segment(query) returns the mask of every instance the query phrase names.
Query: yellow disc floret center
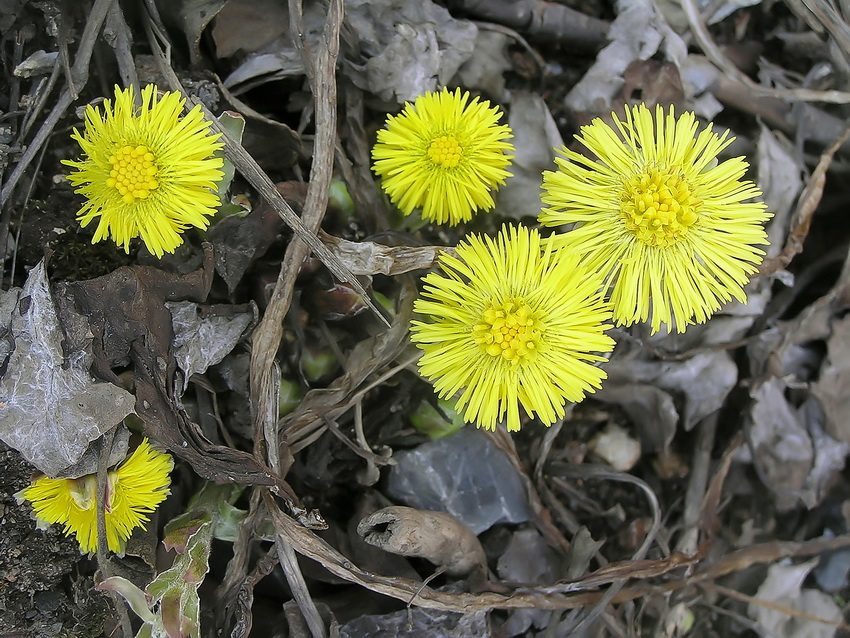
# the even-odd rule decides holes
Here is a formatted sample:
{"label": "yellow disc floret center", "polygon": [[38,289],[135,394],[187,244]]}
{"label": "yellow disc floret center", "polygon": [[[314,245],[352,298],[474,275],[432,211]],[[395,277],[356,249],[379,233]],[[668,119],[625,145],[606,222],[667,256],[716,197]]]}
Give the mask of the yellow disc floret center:
{"label": "yellow disc floret center", "polygon": [[122,196],[126,203],[131,204],[137,200],[147,198],[152,190],[156,189],[159,185],[154,156],[145,145],[132,146],[126,145],[108,158],[112,168],[107,183],[107,187],[114,187]]}
{"label": "yellow disc floret center", "polygon": [[543,329],[542,323],[537,319],[531,307],[522,298],[511,298],[501,303],[493,303],[484,310],[478,323],[474,326],[472,335],[474,340],[484,352],[494,357],[500,357],[512,364],[524,363],[533,359],[539,350],[541,344]]}
{"label": "yellow disc floret center", "polygon": [[429,146],[428,151],[429,158],[437,165],[443,168],[454,168],[459,164],[462,154],[462,148],[455,138],[451,136],[441,136],[433,141]]}
{"label": "yellow disc floret center", "polygon": [[683,238],[698,219],[698,212],[701,202],[695,197],[689,185],[680,173],[670,169],[650,169],[632,177],[625,182],[622,198],[622,212],[626,226],[642,241],[651,246],[666,247]]}

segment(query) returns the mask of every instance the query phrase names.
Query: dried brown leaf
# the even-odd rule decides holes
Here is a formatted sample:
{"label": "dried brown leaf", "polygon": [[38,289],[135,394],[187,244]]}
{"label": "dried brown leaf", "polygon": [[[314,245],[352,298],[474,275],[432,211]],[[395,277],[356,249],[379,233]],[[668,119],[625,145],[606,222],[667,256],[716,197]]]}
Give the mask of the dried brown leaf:
{"label": "dried brown leaf", "polygon": [[483,548],[472,530],[453,516],[444,512],[429,511],[400,506],[390,506],[382,509],[361,520],[356,531],[365,542],[389,552],[408,557],[423,558],[440,567],[450,576],[465,576],[476,570],[485,571],[487,563]]}

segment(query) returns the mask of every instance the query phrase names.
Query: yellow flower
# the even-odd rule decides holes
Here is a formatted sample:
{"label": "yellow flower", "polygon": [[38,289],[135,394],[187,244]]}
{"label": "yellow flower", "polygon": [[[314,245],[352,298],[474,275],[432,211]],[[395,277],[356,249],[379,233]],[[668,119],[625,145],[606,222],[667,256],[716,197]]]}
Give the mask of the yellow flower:
{"label": "yellow flower", "polygon": [[[153,450],[145,438],[132,454],[117,468],[108,472],[108,485],[106,489],[105,516],[106,533],[109,550],[122,554],[127,541],[136,527],[145,528],[148,517],[169,494],[170,474],[174,464],[170,455]],[[55,479],[41,477],[15,495],[21,500],[31,501],[37,519],[44,524],[63,523],[66,536],[74,533],[83,553],[95,552],[97,548],[97,506],[96,475],[92,474],[75,479]]]}
{"label": "yellow flower", "polygon": [[598,118],[583,128],[577,139],[597,157],[592,160],[565,148],[560,151],[564,158],[556,158],[559,171],[544,173],[544,209],[538,220],[546,225],[576,224],[572,230],[554,236],[555,245],[579,252],[586,267],[603,272],[610,290],[615,323],[625,325],[650,318],[653,334],[663,323],[682,332],[690,323],[703,323],[729,299],[746,300],[743,288],[765,253],[754,246],[768,243],[762,224],[771,217],[763,203],[745,201],[762,196],[754,183],[742,180],[749,164],[741,156],[718,163],[716,156],[734,140],[725,131],[721,137],[707,128],[697,134],[698,123],[693,113],[687,112],[676,119],[672,106],[666,116],[661,106],[656,107],[655,116],[643,104],[626,111],[625,122],[614,116],[615,130]]}
{"label": "yellow flower", "polygon": [[423,375],[433,381],[438,397],[446,399],[462,391],[455,407],[467,421],[492,430],[506,416],[508,431],[520,430],[520,405],[529,416],[535,415],[548,426],[564,415],[566,401],[576,402],[600,386],[607,374],[590,363],[607,360],[591,352],[610,352],[615,342],[603,333],[612,314],[600,291],[602,276],[586,271],[574,253],[541,248],[539,232],[522,227],[504,227],[496,240],[472,235],[457,246],[458,259],[444,254],[440,265],[445,274],[429,273],[424,279],[424,290],[413,309],[430,321],[412,321],[412,340],[425,352],[418,363]]}
{"label": "yellow flower", "polygon": [[84,135],[75,128],[72,136],[81,146],[84,156],[79,160],[64,160],[63,163],[77,169],[68,176],[69,181],[87,200],[77,215],[83,228],[99,217],[93,243],[109,236],[128,253],[130,240],[140,235],[151,253],[160,258],[164,252],[173,252],[183,241],[181,234],[188,227],[206,228],[220,201],[215,191],[216,184],[222,177],[222,160],[211,155],[224,145],[218,142],[218,135],[208,135],[210,123],[204,119],[199,105],[181,117],[185,101],[176,93],[166,92],[158,99],[155,85],[148,85],[142,90],[139,108],[132,87],[122,90],[116,86],[114,104],[108,99],[104,100],[103,112],[90,104],[86,109]]}
{"label": "yellow flower", "polygon": [[392,201],[406,216],[421,206],[423,219],[454,225],[470,219],[478,209],[491,210],[495,204],[492,194],[511,175],[506,169],[512,159],[513,145],[506,141],[513,136],[508,125],[497,125],[502,112],[487,101],[482,102],[459,89],[452,93],[445,88],[440,92],[430,92],[405,105],[401,114],[387,117],[387,128],[379,131],[372,152],[374,170],[382,179],[382,186]]}

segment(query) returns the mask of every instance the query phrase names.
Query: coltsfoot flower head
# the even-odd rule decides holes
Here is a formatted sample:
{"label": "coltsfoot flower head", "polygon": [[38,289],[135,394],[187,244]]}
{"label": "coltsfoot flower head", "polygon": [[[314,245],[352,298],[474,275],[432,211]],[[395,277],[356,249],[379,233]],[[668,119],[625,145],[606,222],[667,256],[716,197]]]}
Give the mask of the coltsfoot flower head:
{"label": "coltsfoot flower head", "polygon": [[430,273],[424,279],[424,290],[413,309],[429,321],[412,321],[412,340],[425,352],[418,363],[423,375],[433,381],[436,392],[443,400],[461,392],[456,407],[466,421],[491,430],[506,417],[508,431],[520,430],[520,408],[549,426],[564,414],[566,401],[576,402],[599,387],[607,374],[591,363],[607,360],[596,353],[610,351],[615,343],[605,333],[612,313],[601,292],[602,276],[585,270],[575,253],[542,247],[539,232],[522,227],[506,226],[496,239],[471,235],[457,246],[457,258],[444,254],[440,263],[444,274]]}
{"label": "coltsfoot flower head", "polygon": [[[105,520],[108,549],[117,553],[123,553],[127,541],[136,527],[144,528],[149,516],[169,494],[170,473],[173,468],[173,461],[170,455],[154,450],[145,438],[134,452],[115,469],[109,471],[105,499]],[[53,479],[43,476],[16,494],[17,499],[30,501],[37,519],[43,524],[63,523],[66,536],[74,533],[83,553],[95,552],[97,548],[97,504],[96,475],[92,474],[75,479]]]}
{"label": "coltsfoot flower head", "polygon": [[87,200],[77,215],[83,228],[98,218],[93,243],[109,237],[128,252],[131,239],[141,236],[149,251],[158,257],[174,251],[183,241],[182,232],[190,226],[206,228],[220,201],[214,189],[223,176],[221,159],[211,155],[223,146],[216,135],[209,135],[210,123],[205,120],[199,105],[181,117],[185,101],[178,93],[167,92],[158,98],[155,85],[147,85],[141,92],[140,106],[136,107],[133,87],[123,90],[116,86],[114,101],[104,99],[103,112],[90,104],[86,109],[84,134],[75,129],[72,137],[82,146],[83,159],[62,161],[77,170],[70,173],[68,179]]}
{"label": "coltsfoot flower head", "polygon": [[513,146],[507,140],[513,137],[509,126],[497,124],[502,112],[487,101],[482,102],[459,89],[452,93],[445,88],[440,92],[428,92],[405,106],[399,115],[387,117],[387,127],[379,131],[372,151],[373,169],[382,179],[381,183],[391,200],[406,216],[421,207],[423,219],[454,225],[469,220],[477,210],[491,210],[495,204],[492,194],[511,175],[506,169],[512,158]]}
{"label": "coltsfoot flower head", "polygon": [[744,303],[746,297],[743,288],[765,254],[755,246],[768,244],[763,225],[771,216],[762,202],[747,201],[761,196],[761,191],[751,182],[742,180],[749,165],[742,156],[717,163],[717,155],[733,141],[726,132],[719,136],[708,127],[697,134],[698,123],[693,113],[687,112],[676,118],[672,106],[667,114],[657,105],[654,116],[643,104],[626,111],[625,122],[614,116],[615,129],[597,118],[576,137],[597,158],[589,159],[564,147],[556,160],[559,170],[544,172],[544,209],[538,220],[546,225],[576,224],[572,230],[553,236],[556,245],[579,252],[586,267],[602,272],[612,286],[611,295],[615,323],[625,325],[650,319],[653,334],[663,323],[682,332],[688,324],[704,322],[732,297]]}

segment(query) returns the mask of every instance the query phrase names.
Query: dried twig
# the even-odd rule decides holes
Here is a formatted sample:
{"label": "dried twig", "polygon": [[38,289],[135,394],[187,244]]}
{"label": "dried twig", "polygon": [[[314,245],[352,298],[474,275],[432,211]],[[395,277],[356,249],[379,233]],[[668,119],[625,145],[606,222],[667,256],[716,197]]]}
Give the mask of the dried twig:
{"label": "dried twig", "polygon": [[[701,556],[690,557],[678,554],[659,560],[631,561],[609,565],[578,580],[557,585],[519,589],[508,595],[492,592],[473,594],[436,591],[410,579],[386,577],[362,570],[326,542],[282,512],[270,497],[266,501],[277,531],[289,541],[297,552],[320,563],[331,573],[347,581],[358,584],[371,590],[406,602],[417,593],[416,604],[428,608],[465,613],[495,609],[510,609],[531,608],[552,610],[585,607],[600,602],[604,594],[589,590],[628,579],[649,579],[659,577],[678,567],[687,566],[698,560]],[[850,534],[837,537],[813,539],[805,542],[772,542],[748,547],[721,558],[688,578],[676,578],[661,584],[642,583],[619,591],[611,598],[610,603],[622,603],[649,595],[670,593],[759,564],[767,564],[789,557],[802,557],[850,546]]]}
{"label": "dried twig", "polygon": [[19,159],[17,164],[0,192],[0,207],[5,206],[26,169],[46,142],[57,123],[71,105],[88,81],[90,61],[98,34],[112,4],[116,0],[95,0],[87,19],[70,75],[69,81],[50,113],[35,136]]}
{"label": "dried twig", "polygon": [[[324,37],[326,46],[322,46],[312,72],[316,115],[316,132],[310,181],[302,214],[304,225],[314,240],[326,209],[328,189],[332,175],[336,129],[336,95],[335,66],[339,51],[339,36],[342,20],[342,4],[340,0],[330,2]],[[283,333],[283,321],[289,309],[299,268],[311,249],[304,241],[293,241],[288,246],[266,311],[252,338],[252,353],[250,373],[251,403],[255,429],[255,447],[262,441],[268,413],[267,407],[271,377],[270,373]],[[300,15],[300,2],[297,7],[290,6],[290,14],[293,20]],[[301,33],[300,25],[294,24],[292,33]],[[311,59],[304,58],[305,68],[311,68]],[[276,427],[276,420],[267,426]],[[369,299],[363,290],[364,298]]]}
{"label": "dried twig", "polygon": [[116,2],[109,10],[104,31],[104,38],[114,49],[119,72],[124,86],[139,86],[138,75],[132,53],[133,36],[126,21],[120,4]]}
{"label": "dried twig", "polygon": [[683,529],[676,546],[677,551],[687,554],[692,554],[696,552],[699,540],[701,507],[704,500],[707,486],[712,453],[717,428],[718,414],[714,413],[706,417],[699,422],[697,439],[693,452],[693,456],[687,490],[685,496],[685,504],[682,520]]}
{"label": "dried twig", "polygon": [[460,0],[454,4],[478,18],[507,26],[527,33],[531,36],[540,39],[554,41],[573,49],[592,51],[596,51],[606,44],[609,22],[587,15],[561,3],[537,0],[514,0],[510,2],[493,2],[489,0]]}
{"label": "dried twig", "polygon": [[786,89],[773,89],[762,86],[754,82],[737,68],[723,53],[711,37],[694,0],[681,0],[681,6],[687,18],[692,33],[705,54],[710,60],[728,76],[745,86],[756,95],[774,97],[794,101],[807,101],[843,104],[850,103],[850,93],[836,90]]}

